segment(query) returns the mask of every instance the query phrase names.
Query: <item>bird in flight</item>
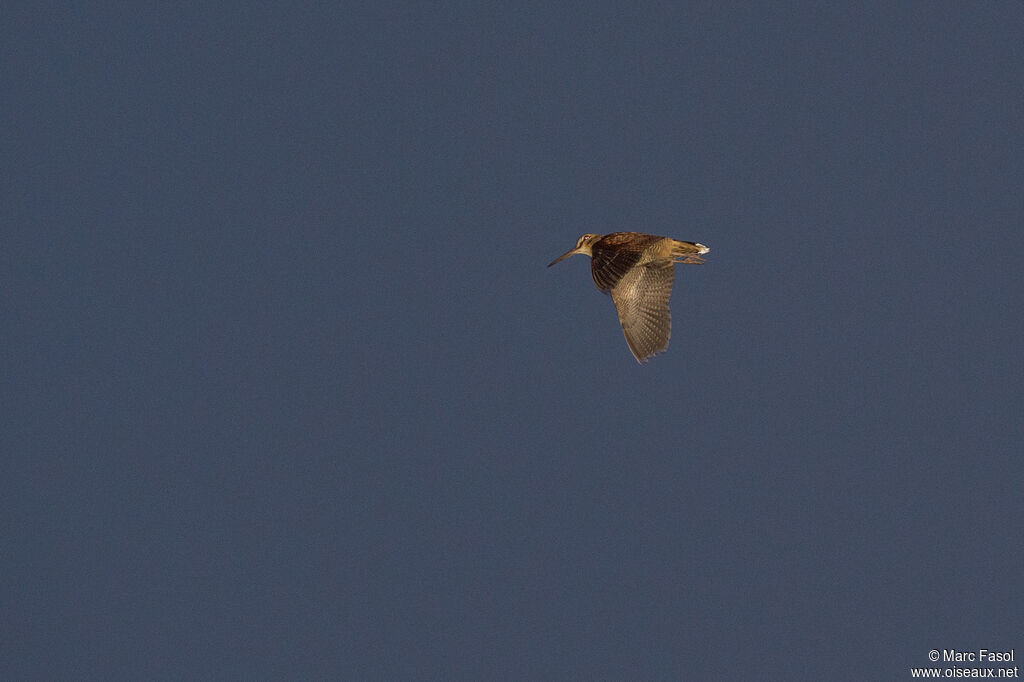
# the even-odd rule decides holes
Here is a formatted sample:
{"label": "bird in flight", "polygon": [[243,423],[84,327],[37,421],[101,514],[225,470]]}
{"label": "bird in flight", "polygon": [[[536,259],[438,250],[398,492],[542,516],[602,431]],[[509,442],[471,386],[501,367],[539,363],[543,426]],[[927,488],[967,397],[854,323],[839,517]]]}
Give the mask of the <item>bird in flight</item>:
{"label": "bird in flight", "polygon": [[652,356],[667,349],[671,331],[671,318],[669,303],[674,276],[674,263],[703,264],[705,260],[701,256],[710,250],[702,244],[635,232],[618,232],[605,235],[585,234],[580,237],[575,247],[554,260],[549,267],[575,254],[585,254],[591,257],[591,267],[593,279],[600,290],[611,295],[629,348],[638,362],[642,363]]}

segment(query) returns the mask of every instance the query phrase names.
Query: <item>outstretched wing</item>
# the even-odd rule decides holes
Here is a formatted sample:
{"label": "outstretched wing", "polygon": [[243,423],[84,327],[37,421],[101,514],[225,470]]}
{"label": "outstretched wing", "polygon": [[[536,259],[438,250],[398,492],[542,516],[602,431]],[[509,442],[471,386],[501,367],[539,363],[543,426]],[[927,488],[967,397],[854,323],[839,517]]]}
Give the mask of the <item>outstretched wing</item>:
{"label": "outstretched wing", "polygon": [[[641,363],[651,356],[667,349],[671,331],[671,318],[669,303],[674,275],[673,261],[667,259],[659,259],[629,269],[610,290],[626,340],[634,356]],[[595,282],[597,277],[595,269]]]}

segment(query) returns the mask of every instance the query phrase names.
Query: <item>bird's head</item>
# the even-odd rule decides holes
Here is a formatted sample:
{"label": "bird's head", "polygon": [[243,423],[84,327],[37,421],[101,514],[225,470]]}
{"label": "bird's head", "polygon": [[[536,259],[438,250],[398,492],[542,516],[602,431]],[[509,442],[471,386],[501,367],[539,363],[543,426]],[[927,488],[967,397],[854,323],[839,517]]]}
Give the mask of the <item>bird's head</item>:
{"label": "bird's head", "polygon": [[601,239],[602,235],[598,234],[584,234],[578,240],[575,247],[557,258],[549,264],[549,267],[575,254],[584,254],[588,256],[592,256],[592,247],[595,242]]}

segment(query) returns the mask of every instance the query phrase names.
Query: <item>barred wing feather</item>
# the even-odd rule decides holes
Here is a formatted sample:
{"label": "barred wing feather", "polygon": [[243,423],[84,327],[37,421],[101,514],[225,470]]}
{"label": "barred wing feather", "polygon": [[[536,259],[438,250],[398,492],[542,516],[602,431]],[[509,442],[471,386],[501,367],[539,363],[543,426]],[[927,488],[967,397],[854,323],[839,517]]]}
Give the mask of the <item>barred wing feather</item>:
{"label": "barred wing feather", "polygon": [[667,349],[671,332],[671,318],[669,303],[674,275],[673,261],[667,259],[658,259],[629,269],[610,290],[628,346],[638,361],[643,362],[653,355]]}

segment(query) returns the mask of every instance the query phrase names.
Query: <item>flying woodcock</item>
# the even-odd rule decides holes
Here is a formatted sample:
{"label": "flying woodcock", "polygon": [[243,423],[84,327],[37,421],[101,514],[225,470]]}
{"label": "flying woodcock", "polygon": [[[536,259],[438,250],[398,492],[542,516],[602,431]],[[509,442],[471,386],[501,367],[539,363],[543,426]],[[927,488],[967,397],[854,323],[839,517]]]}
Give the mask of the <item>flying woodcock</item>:
{"label": "flying woodcock", "polygon": [[635,232],[618,232],[605,235],[585,234],[580,237],[575,247],[553,261],[549,267],[575,254],[585,254],[591,257],[592,276],[598,288],[612,297],[628,346],[637,360],[642,363],[652,356],[667,349],[671,332],[671,318],[669,303],[673,283],[675,263],[704,264],[702,256],[710,250],[703,244]]}

